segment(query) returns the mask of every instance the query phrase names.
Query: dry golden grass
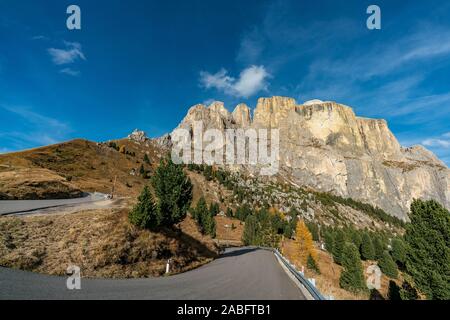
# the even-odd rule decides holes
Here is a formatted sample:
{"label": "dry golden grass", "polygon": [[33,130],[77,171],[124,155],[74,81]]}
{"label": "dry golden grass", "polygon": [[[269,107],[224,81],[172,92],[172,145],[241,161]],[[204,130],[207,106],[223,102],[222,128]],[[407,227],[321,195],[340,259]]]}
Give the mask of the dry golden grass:
{"label": "dry golden grass", "polygon": [[[317,257],[316,262],[319,268],[321,274],[317,274],[304,266],[305,274],[307,278],[316,278],[316,286],[323,295],[328,296],[332,296],[338,300],[367,300],[370,298],[369,293],[354,294],[339,287],[339,280],[342,269],[342,267],[334,263],[332,256],[327,252],[316,248]],[[301,270],[302,264],[295,259],[295,249],[293,240],[284,240],[282,245],[283,255],[287,257],[291,262],[295,264],[298,270]],[[397,285],[401,286],[401,274],[398,279],[394,280],[382,275],[381,280],[381,287],[379,291],[381,295],[384,299],[388,299],[389,281],[393,280]],[[363,268],[365,271],[367,267],[376,262],[370,261],[363,261]]]}
{"label": "dry golden grass", "polygon": [[167,259],[172,258],[172,272],[177,273],[194,268],[213,259],[217,253],[217,247],[211,239],[200,234],[194,222],[189,217],[182,222],[180,231],[166,229],[160,232],[153,232],[138,229],[128,223],[127,210],[99,210],[68,214],[0,218],[0,266],[15,268],[48,274],[63,275],[70,264],[80,266],[83,277],[125,278],[136,277],[158,276],[164,273]]}
{"label": "dry golden grass", "polygon": [[82,197],[82,191],[69,182],[64,178],[47,169],[35,168],[20,168],[12,170],[7,170],[4,168],[0,173],[0,199],[13,200],[20,199],[24,199],[28,200],[33,199],[44,199],[51,198],[56,199]]}
{"label": "dry golden grass", "polygon": [[237,243],[241,242],[244,228],[244,223],[237,219],[232,218],[224,216],[215,216],[216,226],[216,238],[219,240],[225,240],[232,241]]}
{"label": "dry golden grass", "polygon": [[[78,139],[58,144],[14,153],[0,155],[0,172],[10,172],[17,173],[27,169],[38,170],[46,169],[53,177],[61,177],[72,185],[85,192],[92,192],[96,191],[110,194],[116,177],[115,194],[123,196],[137,196],[142,188],[149,181],[138,175],[131,176],[130,172],[134,169],[138,174],[140,166],[144,165],[145,169],[152,171],[154,166],[160,162],[154,144],[149,146],[136,144],[126,139],[116,141],[117,145],[124,145],[126,150],[135,154],[134,156],[121,153],[103,144],[99,144],[85,140]],[[148,153],[151,163],[150,165],[143,163],[144,153]],[[0,184],[3,180],[0,176]],[[41,188],[45,191],[45,187]]]}

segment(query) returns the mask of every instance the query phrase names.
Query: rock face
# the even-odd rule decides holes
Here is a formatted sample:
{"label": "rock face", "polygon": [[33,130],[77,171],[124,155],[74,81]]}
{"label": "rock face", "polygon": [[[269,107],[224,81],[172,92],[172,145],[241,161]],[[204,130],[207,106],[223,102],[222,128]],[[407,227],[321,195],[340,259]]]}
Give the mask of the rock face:
{"label": "rock face", "polygon": [[127,138],[134,141],[139,142],[145,142],[148,138],[145,132],[137,129],[136,129],[130,134],[129,134]]}
{"label": "rock face", "polygon": [[[450,169],[432,153],[421,146],[403,148],[389,129],[385,120],[372,119],[357,117],[350,107],[333,102],[325,102],[318,100],[312,100],[298,105],[294,99],[282,97],[259,98],[252,120],[249,108],[242,103],[230,114],[221,102],[216,102],[207,107],[203,105],[197,105],[191,108],[179,127],[191,129],[193,122],[202,120],[204,129],[215,128],[222,130],[232,128],[278,128],[280,137],[279,160],[280,168],[277,177],[296,184],[311,187],[319,191],[330,192],[345,197],[349,197],[378,206],[393,215],[406,220],[410,204],[414,198],[434,199],[450,209]],[[252,167],[244,167],[252,172]]]}

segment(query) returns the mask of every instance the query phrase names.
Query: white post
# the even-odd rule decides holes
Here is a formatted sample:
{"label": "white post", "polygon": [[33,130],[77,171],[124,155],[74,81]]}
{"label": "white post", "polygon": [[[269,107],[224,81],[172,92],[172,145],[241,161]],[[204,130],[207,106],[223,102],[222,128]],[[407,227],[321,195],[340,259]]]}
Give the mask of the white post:
{"label": "white post", "polygon": [[166,265],[166,273],[167,275],[170,271],[170,259],[168,259]]}

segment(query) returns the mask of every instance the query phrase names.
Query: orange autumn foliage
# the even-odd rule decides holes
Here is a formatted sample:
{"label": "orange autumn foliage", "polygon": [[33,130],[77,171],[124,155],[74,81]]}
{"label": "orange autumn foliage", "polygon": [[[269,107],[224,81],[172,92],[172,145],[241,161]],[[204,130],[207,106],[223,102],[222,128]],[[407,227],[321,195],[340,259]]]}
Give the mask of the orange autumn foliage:
{"label": "orange autumn foliage", "polygon": [[311,234],[303,220],[299,220],[297,224],[295,234],[295,259],[300,263],[306,267],[308,256],[311,255],[315,260],[317,255],[315,251],[313,239]]}

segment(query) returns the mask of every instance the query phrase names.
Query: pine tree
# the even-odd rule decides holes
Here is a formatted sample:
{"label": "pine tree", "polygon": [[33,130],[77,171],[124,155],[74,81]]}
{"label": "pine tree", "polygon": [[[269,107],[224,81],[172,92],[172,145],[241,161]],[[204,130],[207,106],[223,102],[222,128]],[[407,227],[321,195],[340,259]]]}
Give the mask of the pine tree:
{"label": "pine tree", "polygon": [[153,177],[152,178],[152,183],[155,193],[158,198],[157,207],[162,220],[162,224],[168,226],[178,223],[184,218],[192,200],[192,186],[191,182],[184,172],[182,165],[174,164],[170,158],[162,160]]}
{"label": "pine tree", "polygon": [[139,171],[140,174],[143,178],[146,172],[144,166],[141,164]]}
{"label": "pine tree", "polygon": [[192,217],[194,218],[199,226],[200,230],[202,234],[207,234],[214,238],[216,235],[216,225],[214,217],[211,213],[210,209],[208,207],[204,197],[201,197],[197,203],[196,207],[191,210]]}
{"label": "pine tree", "polygon": [[211,215],[214,216],[216,216],[220,211],[219,205],[216,203],[211,203],[210,206],[209,210]]}
{"label": "pine tree", "polygon": [[150,165],[150,160],[147,154],[144,154],[144,158],[143,159],[146,164]]}
{"label": "pine tree", "polygon": [[333,233],[331,231],[327,230],[324,234],[325,248],[329,253],[333,253],[333,249],[334,239]]}
{"label": "pine tree", "polygon": [[361,255],[364,260],[374,260],[375,256],[375,252],[373,244],[370,236],[368,233],[364,233],[363,238],[362,236],[361,251]]}
{"label": "pine tree", "polygon": [[413,278],[415,284],[420,291],[426,294],[427,298],[436,300],[441,299],[446,300],[450,300],[450,212],[434,200],[427,201],[415,200],[411,205],[411,213],[410,215],[411,223],[407,225],[405,239],[407,245],[406,270]]}
{"label": "pine tree", "polygon": [[405,243],[400,239],[393,239],[392,242],[392,254],[391,252],[392,257],[397,264],[398,266],[402,267],[405,265],[406,259],[406,255],[407,251]]}
{"label": "pine tree", "polygon": [[384,251],[383,255],[379,261],[379,266],[382,272],[387,276],[391,278],[397,278],[398,273],[397,266],[391,256],[387,251]]}
{"label": "pine tree", "polygon": [[134,207],[129,214],[129,220],[132,224],[137,226],[141,228],[151,229],[160,226],[161,219],[158,215],[152,195],[148,186],[145,186],[142,191],[138,199],[138,203]]}
{"label": "pine tree", "polygon": [[418,299],[418,295],[417,290],[413,287],[411,285],[408,281],[404,280],[404,281],[400,290],[400,296],[402,300],[416,300]]}
{"label": "pine tree", "polygon": [[379,261],[382,257],[385,250],[384,245],[382,241],[379,236],[376,235],[374,238],[373,243],[375,255],[375,259]]}
{"label": "pine tree", "polygon": [[252,215],[250,215],[246,218],[245,223],[245,225],[242,238],[244,245],[255,245],[257,241],[258,231],[258,223],[256,217]]}
{"label": "pine tree", "polygon": [[342,263],[342,254],[345,244],[345,237],[344,232],[340,229],[338,229],[335,233],[333,248],[333,257],[335,261],[338,265]]}
{"label": "pine tree", "polygon": [[314,241],[319,241],[319,229],[317,224],[312,222],[309,222],[305,225],[307,225],[308,229],[312,235]]}
{"label": "pine tree", "polygon": [[307,268],[319,274],[321,273],[319,267],[318,267],[316,262],[314,258],[313,258],[310,253],[308,256],[307,263]]}
{"label": "pine tree", "polygon": [[226,216],[229,217],[233,217],[233,212],[231,208],[227,208],[226,212]]}
{"label": "pine tree", "polygon": [[351,239],[352,243],[356,246],[359,251],[362,244],[362,237],[358,230],[356,230],[352,229],[351,235]]}
{"label": "pine tree", "polygon": [[340,286],[346,290],[353,292],[358,292],[366,290],[366,286],[365,284],[363,270],[358,250],[353,243],[346,243],[343,249],[342,254],[342,262],[343,270],[339,280]]}

